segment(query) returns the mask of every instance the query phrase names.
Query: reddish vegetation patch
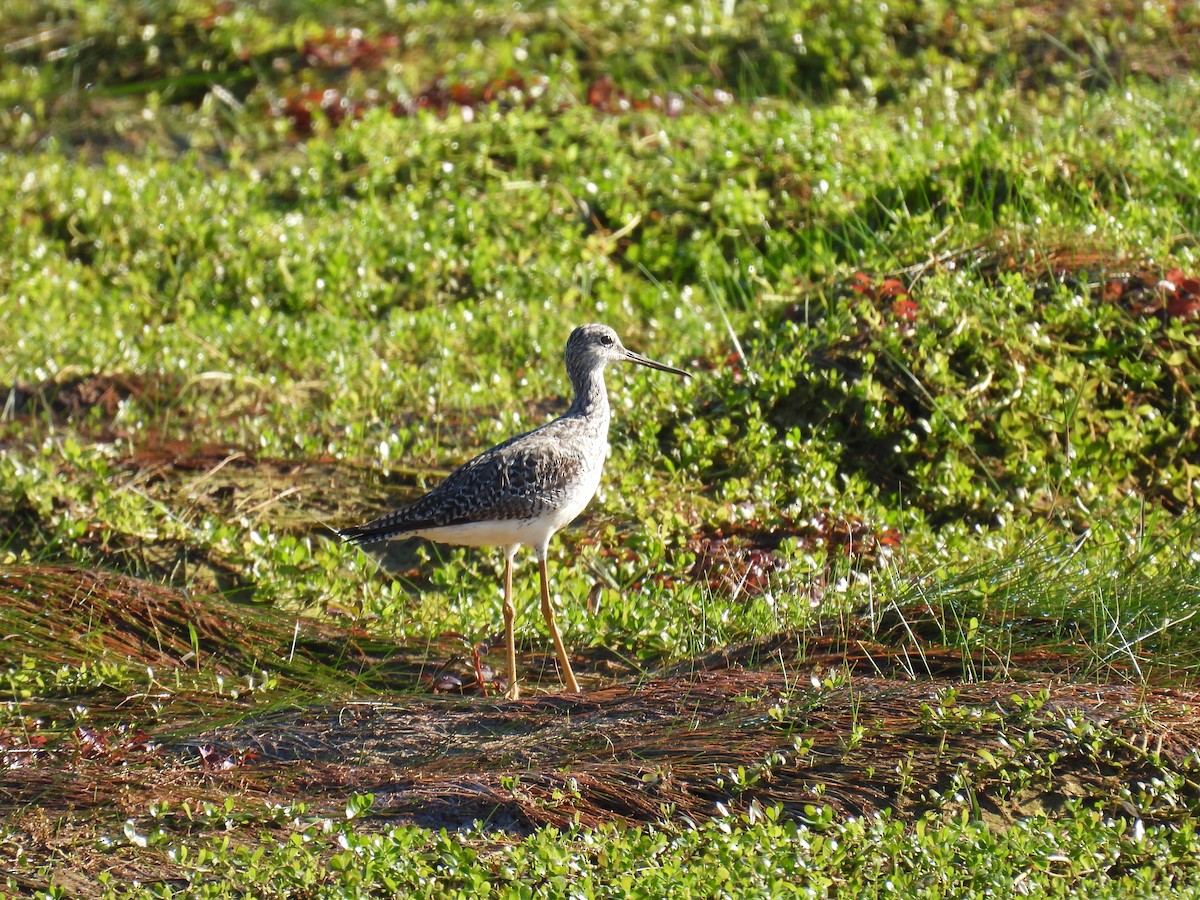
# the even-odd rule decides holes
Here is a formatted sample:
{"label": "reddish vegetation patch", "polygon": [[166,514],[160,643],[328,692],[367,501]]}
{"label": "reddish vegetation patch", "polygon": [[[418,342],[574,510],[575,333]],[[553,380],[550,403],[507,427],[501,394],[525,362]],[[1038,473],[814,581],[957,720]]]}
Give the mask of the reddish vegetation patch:
{"label": "reddish vegetation patch", "polygon": [[[270,113],[276,117],[289,119],[297,136],[310,136],[319,116],[335,127],[359,118],[370,109],[385,107],[393,116],[408,117],[425,110],[441,117],[456,112],[466,121],[472,121],[477,111],[494,106],[503,112],[530,108],[549,92],[550,78],[541,75],[530,77],[512,71],[490,79],[455,81],[440,75],[410,95],[397,96],[371,87],[357,97],[348,96],[339,85],[329,83],[324,88],[305,84],[284,94],[271,105]],[[380,71],[396,61],[401,48],[395,34],[369,38],[357,29],[343,30],[328,29],[320,38],[310,38],[301,49],[298,62],[301,68],[340,75],[354,71]],[[730,105],[734,99],[728,92],[650,93],[642,97],[633,96],[619,86],[610,75],[602,74],[590,82],[585,93],[585,103],[597,112],[612,116],[641,111],[656,111],[674,119],[690,105],[703,110]],[[288,68],[287,60],[278,60],[278,67]]]}
{"label": "reddish vegetation patch", "polygon": [[1173,268],[1160,277],[1146,271],[1133,275],[1110,278],[1104,282],[1103,297],[1106,301],[1119,304],[1135,315],[1185,319],[1195,318],[1200,311],[1200,279],[1188,276],[1181,270]]}
{"label": "reddish vegetation patch", "polygon": [[360,29],[339,30],[330,28],[320,37],[306,39],[300,55],[308,67],[323,69],[339,69],[362,70],[383,68],[399,49],[401,43],[396,35],[386,34],[373,38],[366,37]]}
{"label": "reddish vegetation patch", "polygon": [[80,418],[96,410],[107,420],[116,417],[122,403],[132,398],[157,394],[163,386],[157,378],[128,374],[92,374],[83,376],[46,381],[34,386],[16,384],[0,389],[0,395],[3,399],[3,412],[10,417],[29,417],[43,415],[68,419]]}
{"label": "reddish vegetation patch", "polygon": [[873,276],[858,270],[850,280],[850,290],[861,295],[875,305],[889,311],[894,319],[904,322],[913,322],[917,317],[920,307],[912,298],[908,289],[898,278],[890,277],[877,281]]}
{"label": "reddish vegetation patch", "polygon": [[[290,92],[272,105],[271,115],[290,120],[297,135],[306,136],[312,133],[316,116],[321,115],[333,126],[359,118],[370,109],[385,107],[396,117],[409,117],[425,110],[441,117],[456,111],[465,121],[472,121],[477,111],[493,106],[504,112],[530,108],[549,92],[550,82],[544,75],[529,79],[512,71],[504,76],[477,82],[456,82],[440,76],[409,96],[394,97],[374,89],[367,90],[358,98],[350,98],[335,87],[321,89],[306,87]],[[640,98],[632,96],[617,86],[611,77],[605,75],[594,80],[586,91],[586,104],[598,112],[608,115],[621,115],[642,111],[657,111],[671,118],[679,117],[689,106],[703,110],[718,108],[732,103],[732,95],[719,90],[706,94],[699,92],[658,94],[652,93]],[[560,112],[568,108],[564,104],[556,110]]]}
{"label": "reddish vegetation patch", "polygon": [[[1044,280],[1047,288],[1061,281],[1080,281],[1094,289],[1099,282],[1098,298],[1106,302],[1118,304],[1135,315],[1188,319],[1200,316],[1200,278],[1177,268],[1165,271],[1146,268],[1112,274],[1118,267],[1112,260],[1098,253],[1075,249],[1040,249],[1034,262],[1023,261],[1010,251],[972,248],[957,258],[946,258],[905,271],[912,279],[907,283],[896,275],[880,277],[860,270],[835,286],[839,295],[869,304],[901,324],[912,324],[920,317],[921,307],[914,295],[920,280],[926,273],[941,266],[977,268],[986,274],[1023,270],[1030,279]],[[806,308],[804,303],[792,303],[784,311],[785,319],[803,319]],[[797,284],[797,289],[805,293],[815,286]]]}
{"label": "reddish vegetation patch", "polygon": [[130,464],[142,468],[153,468],[165,466],[180,470],[199,471],[210,471],[219,466],[231,465],[241,468],[253,466],[256,460],[252,454],[233,445],[171,439],[159,434],[151,432],[146,435],[127,459]]}
{"label": "reddish vegetation patch", "polygon": [[877,531],[858,517],[835,518],[823,511],[802,522],[787,522],[767,527],[754,520],[713,530],[694,536],[687,546],[697,557],[687,577],[707,584],[712,590],[730,594],[733,598],[758,596],[768,590],[771,574],[786,567],[786,560],[776,552],[785,540],[794,540],[798,552],[811,552],[828,548],[870,564],[888,556],[901,544],[900,533],[887,527]]}
{"label": "reddish vegetation patch", "polygon": [[467,122],[473,119],[476,110],[495,104],[502,110],[529,108],[544,91],[545,81],[540,79],[530,83],[520,76],[512,73],[504,77],[477,84],[450,82],[443,78],[436,79],[411,96],[392,97],[374,89],[366,91],[359,99],[349,98],[336,88],[319,89],[305,88],[288,94],[272,106],[271,115],[291,120],[294,131],[302,137],[312,133],[316,116],[321,115],[332,125],[337,126],[348,120],[358,119],[370,109],[385,106],[394,116],[405,117],[427,110],[442,117],[456,109]]}
{"label": "reddish vegetation patch", "polygon": [[[877,315],[904,334],[911,334],[921,314],[921,307],[915,296],[917,284],[915,279],[909,284],[895,276],[878,277],[860,270],[847,279],[840,280],[833,285],[834,292],[851,304],[864,304],[878,311]],[[809,303],[805,300],[788,303],[781,314],[783,318],[790,321],[806,321],[811,312]],[[798,294],[806,294],[817,288],[813,284],[797,279],[794,286]],[[865,338],[865,331],[858,336]]]}
{"label": "reddish vegetation patch", "polygon": [[[871,566],[890,556],[901,544],[901,533],[889,527],[877,528],[858,517],[835,517],[822,510],[802,522],[787,518],[771,524],[753,519],[702,530],[688,538],[685,549],[696,557],[690,568],[681,575],[659,573],[652,576],[658,584],[669,585],[681,579],[705,584],[713,591],[732,599],[756,597],[768,591],[772,575],[786,570],[791,554],[829,550],[830,563],[836,558],[852,558],[865,566]],[[584,538],[579,545],[592,547],[599,556],[625,562],[638,560],[638,552],[624,545],[607,545],[594,538]],[[823,592],[825,581],[817,577],[811,586],[815,600]],[[779,552],[784,541],[792,541],[795,547],[785,556]],[[641,584],[634,582],[631,587],[635,589]]]}
{"label": "reddish vegetation patch", "polygon": [[718,89],[708,93],[693,91],[683,94],[671,92],[664,94],[652,92],[644,97],[636,97],[623,90],[610,75],[602,74],[589,83],[586,93],[586,104],[596,111],[610,115],[619,115],[633,112],[650,110],[662,113],[671,118],[676,118],[689,107],[701,110],[710,110],[731,105],[734,99],[731,93]]}

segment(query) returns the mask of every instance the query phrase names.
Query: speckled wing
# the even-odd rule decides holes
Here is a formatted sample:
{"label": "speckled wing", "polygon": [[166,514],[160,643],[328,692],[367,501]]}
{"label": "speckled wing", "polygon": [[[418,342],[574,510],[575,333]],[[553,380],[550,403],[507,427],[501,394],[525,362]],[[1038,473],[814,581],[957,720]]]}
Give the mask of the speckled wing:
{"label": "speckled wing", "polygon": [[512,439],[463,464],[430,492],[409,505],[395,510],[367,523],[340,532],[343,539],[358,543],[368,543],[430,529],[485,521],[533,519],[558,505],[573,479],[577,478],[585,464],[581,455],[559,445],[549,433],[541,440],[529,440],[536,432]]}

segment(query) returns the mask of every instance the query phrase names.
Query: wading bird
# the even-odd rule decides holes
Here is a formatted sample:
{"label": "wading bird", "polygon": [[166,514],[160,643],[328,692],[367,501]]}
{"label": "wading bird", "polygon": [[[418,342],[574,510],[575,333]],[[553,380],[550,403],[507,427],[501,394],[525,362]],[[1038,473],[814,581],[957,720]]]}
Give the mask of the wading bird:
{"label": "wading bird", "polygon": [[610,408],[603,373],[609,363],[628,361],[686,377],[688,373],[626,349],[613,329],[597,323],[576,327],[566,343],[565,357],[567,372],[574,391],[574,400],[564,415],[539,428],[507,440],[462,465],[424,497],[364,524],[339,532],[344,540],[362,544],[394,538],[418,537],[449,544],[502,547],[505,555],[503,606],[509,684],[508,697],[515,700],[519,695],[515,653],[512,575],[514,555],[522,544],[535,549],[539,566],[542,612],[547,624],[568,693],[580,692],[551,605],[546,559],[550,538],[583,511],[598,489],[607,449]]}

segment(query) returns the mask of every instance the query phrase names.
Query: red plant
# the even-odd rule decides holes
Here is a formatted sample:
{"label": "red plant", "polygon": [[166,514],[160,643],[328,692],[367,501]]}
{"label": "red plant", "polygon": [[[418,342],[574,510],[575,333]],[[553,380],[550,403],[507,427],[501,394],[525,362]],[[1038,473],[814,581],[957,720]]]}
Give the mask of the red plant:
{"label": "red plant", "polygon": [[898,278],[889,277],[877,283],[871,275],[858,270],[851,278],[850,290],[865,295],[874,302],[876,306],[882,306],[885,301],[890,301],[890,310],[893,318],[901,322],[910,323],[916,321],[919,311],[919,304],[912,299],[908,289]]}
{"label": "red plant", "polygon": [[314,68],[337,69],[380,69],[399,46],[399,39],[394,35],[383,35],[375,39],[367,38],[359,28],[343,31],[329,28],[321,37],[308,39],[302,47],[301,56],[306,65]]}
{"label": "red plant", "polygon": [[1120,304],[1136,315],[1184,319],[1190,319],[1200,316],[1200,279],[1187,276],[1180,268],[1167,270],[1161,277],[1150,273],[1143,273],[1113,278],[1106,281],[1102,289],[1102,298],[1107,302]]}
{"label": "red plant", "polygon": [[1157,287],[1163,298],[1164,309],[1168,316],[1179,318],[1191,318],[1200,313],[1200,279],[1188,277],[1179,268],[1167,271],[1165,278],[1158,283]]}

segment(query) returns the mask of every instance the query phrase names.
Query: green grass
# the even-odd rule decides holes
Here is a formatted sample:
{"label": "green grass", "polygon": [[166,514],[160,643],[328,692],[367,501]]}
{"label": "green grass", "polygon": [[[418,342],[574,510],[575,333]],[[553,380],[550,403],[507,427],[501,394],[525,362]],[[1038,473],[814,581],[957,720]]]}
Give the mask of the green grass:
{"label": "green grass", "polygon": [[[868,634],[917,658],[931,646],[959,655],[962,682],[1030,678],[1029,654],[1047,653],[1077,680],[1190,690],[1199,661],[1200,531],[1200,330],[1195,316],[1200,180],[1194,12],[1182,4],[1091,4],[607,4],[572,13],[543,3],[340,7],[322,2],[216,5],[185,0],[164,5],[11,2],[0,19],[0,241],[0,386],[19,388],[0,412],[0,573],[78,565],[162,584],[214,609],[261,607],[277,638],[288,621],[351,632],[370,648],[474,645],[498,631],[498,554],[426,545],[399,552],[388,571],[324,535],[423,490],[475,451],[550,418],[568,402],[561,347],[575,323],[607,321],[636,349],[695,371],[687,383],[640,370],[610,372],[615,418],[604,488],[582,525],[555,538],[551,576],[569,646],[650,678],[723,647],[779,635]],[[767,895],[775,878],[810,888],[960,894],[1025,876],[1041,888],[1113,895],[1169,890],[1196,874],[1191,799],[1185,816],[1145,829],[1082,804],[991,831],[973,820],[746,821],[533,835],[522,840],[305,820],[255,838],[256,812],[227,847],[207,824],[167,837],[183,880],[231,892],[265,884],[354,892],[384,873],[403,891],[466,892],[486,873],[515,896],[572,883],[603,896],[625,877],[679,879],[697,894],[720,894],[719,874]],[[95,621],[70,621],[93,642],[70,643],[16,605],[2,614],[10,707],[0,713],[0,747],[11,745],[37,715],[69,734],[73,701],[119,722],[119,697],[152,690],[142,659],[114,649]],[[193,655],[174,672],[176,690],[227,713],[229,689],[269,665],[283,688],[247,692],[248,712],[316,693],[337,700],[422,689],[415,676],[397,685],[370,654],[327,657],[335,636],[297,662],[274,644],[256,655],[192,624]],[[55,872],[54,840],[7,826],[26,889]],[[544,646],[528,559],[517,574],[521,650]],[[1060,871],[1030,868],[1049,853]]]}
{"label": "green grass", "polygon": [[[887,817],[837,823],[795,824],[768,812],[755,817],[729,816],[690,831],[547,829],[521,841],[498,843],[482,833],[454,835],[403,828],[362,835],[351,820],[315,821],[294,810],[278,810],[277,818],[292,817],[290,838],[265,837],[247,847],[232,848],[218,838],[191,850],[194,870],[205,874],[186,886],[193,897],[225,897],[248,891],[263,897],[322,895],[334,884],[340,896],[458,896],[709,897],[824,896],[846,890],[910,897],[972,896],[1017,889],[1026,882],[1061,886],[1050,893],[1065,895],[1084,891],[1101,897],[1194,896],[1187,880],[1195,838],[1193,822],[1179,828],[1151,827],[1133,834],[1128,823],[1081,811],[1063,818],[1036,817],[1000,833],[962,818],[945,822],[922,820],[914,829]],[[151,847],[162,842],[161,833],[128,829],[129,839]],[[154,892],[114,888],[110,896],[155,896]],[[324,859],[318,851],[333,844],[339,849]]]}

